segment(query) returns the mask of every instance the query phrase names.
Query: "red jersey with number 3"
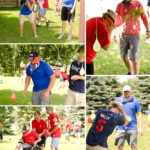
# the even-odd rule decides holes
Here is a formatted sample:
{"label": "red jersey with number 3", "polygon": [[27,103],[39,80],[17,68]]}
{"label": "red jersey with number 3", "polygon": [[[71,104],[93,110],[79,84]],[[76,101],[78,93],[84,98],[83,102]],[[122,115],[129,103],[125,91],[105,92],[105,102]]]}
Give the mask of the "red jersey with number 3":
{"label": "red jersey with number 3", "polygon": [[44,129],[46,130],[45,134],[41,137],[43,137],[47,136],[47,124],[45,120],[41,119],[40,118],[40,122],[38,122],[35,120],[32,121],[32,129],[36,129],[35,130],[38,134],[42,133]]}
{"label": "red jersey with number 3", "polygon": [[39,139],[39,135],[36,133],[32,131],[28,130],[24,132],[22,138],[23,139],[25,143],[33,144],[37,138],[37,141]]}
{"label": "red jersey with number 3", "polygon": [[97,25],[97,32],[98,40],[102,48],[106,45],[110,44],[110,35],[107,27],[104,23],[102,19],[103,18],[97,17],[93,18],[92,18],[88,20],[87,19],[86,26],[86,63],[91,63],[95,57],[96,56],[96,52],[93,50],[93,46],[96,39],[96,23]]}
{"label": "red jersey with number 3", "polygon": [[49,132],[51,132],[55,127],[57,125],[60,127],[52,134],[51,135],[52,138],[60,138],[61,136],[61,132],[60,123],[58,115],[57,115],[54,113],[52,113],[48,118],[48,122]]}
{"label": "red jersey with number 3", "polygon": [[107,143],[107,138],[110,136],[117,125],[121,126],[125,123],[124,119],[120,116],[109,110],[103,109],[99,109],[98,111],[94,122],[88,133],[86,141],[88,145],[92,146],[96,146],[99,145],[105,148],[108,148]]}

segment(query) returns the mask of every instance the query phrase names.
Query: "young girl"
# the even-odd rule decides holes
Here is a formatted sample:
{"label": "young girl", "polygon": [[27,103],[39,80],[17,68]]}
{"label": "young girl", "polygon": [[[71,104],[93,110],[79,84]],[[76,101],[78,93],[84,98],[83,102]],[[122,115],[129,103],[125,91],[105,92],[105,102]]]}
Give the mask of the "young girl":
{"label": "young girl", "polygon": [[23,37],[23,25],[26,18],[28,18],[29,22],[32,24],[32,28],[34,33],[35,39],[37,36],[36,29],[34,21],[34,17],[32,11],[33,7],[35,3],[35,0],[25,0],[25,4],[24,2],[23,7],[20,12],[20,37]]}
{"label": "young girl", "polygon": [[55,0],[55,5],[54,14],[55,16],[57,11],[58,13],[59,17],[60,16],[60,12],[61,8],[60,9],[61,1],[59,0]]}

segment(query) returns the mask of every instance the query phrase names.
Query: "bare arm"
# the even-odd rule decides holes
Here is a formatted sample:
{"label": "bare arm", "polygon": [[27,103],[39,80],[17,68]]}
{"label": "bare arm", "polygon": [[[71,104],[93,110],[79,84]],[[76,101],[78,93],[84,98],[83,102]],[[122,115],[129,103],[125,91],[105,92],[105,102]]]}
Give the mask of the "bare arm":
{"label": "bare arm", "polygon": [[75,10],[76,6],[78,0],[75,0],[73,7],[70,12],[70,14],[73,14]]}
{"label": "bare arm", "polygon": [[33,11],[32,10],[35,3],[35,0],[32,0],[32,1],[31,5],[30,2],[27,0],[26,1],[25,3],[29,9],[29,10]]}
{"label": "bare arm", "polygon": [[23,94],[25,98],[26,94],[28,87],[30,83],[31,77],[30,76],[26,76],[25,83],[24,93]]}
{"label": "bare arm", "polygon": [[48,135],[50,135],[54,133],[59,127],[60,126],[56,125],[51,132],[48,133]]}
{"label": "bare arm", "polygon": [[40,138],[34,142],[34,145],[38,145],[36,144],[42,140],[43,139]]}
{"label": "bare arm", "polygon": [[85,76],[75,75],[70,78],[73,80],[85,80],[85,77],[83,77]]}
{"label": "bare arm", "polygon": [[46,133],[46,129],[44,129],[42,133],[38,134],[40,135],[40,137],[44,135]]}
{"label": "bare arm", "polygon": [[142,112],[141,111],[137,112],[137,113],[139,121],[139,130],[141,137],[143,134],[143,121]]}
{"label": "bare arm", "polygon": [[105,50],[108,50],[110,48],[110,44],[103,46],[104,51]]}

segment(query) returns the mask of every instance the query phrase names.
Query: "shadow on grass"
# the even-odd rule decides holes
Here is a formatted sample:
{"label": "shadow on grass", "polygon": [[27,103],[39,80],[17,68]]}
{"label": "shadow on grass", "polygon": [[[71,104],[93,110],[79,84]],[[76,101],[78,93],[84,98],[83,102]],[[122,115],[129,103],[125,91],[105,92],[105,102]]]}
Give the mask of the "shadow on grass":
{"label": "shadow on grass", "polygon": [[[16,96],[16,98],[13,102],[10,98],[13,91],[11,90],[0,90],[0,105],[32,105],[31,101],[32,93],[33,92],[27,92],[27,96],[25,98],[23,95],[23,91],[14,91]],[[51,105],[64,105],[65,103],[66,95],[52,94],[51,99]]]}

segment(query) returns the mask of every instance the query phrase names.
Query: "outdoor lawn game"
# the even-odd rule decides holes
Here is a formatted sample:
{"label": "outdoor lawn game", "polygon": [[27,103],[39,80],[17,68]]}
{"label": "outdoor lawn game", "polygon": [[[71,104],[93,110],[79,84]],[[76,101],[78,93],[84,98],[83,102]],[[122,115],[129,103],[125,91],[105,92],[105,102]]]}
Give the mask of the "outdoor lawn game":
{"label": "outdoor lawn game", "polygon": [[[51,129],[48,124],[49,116],[53,117],[53,116],[57,117],[59,125],[59,128],[56,130],[58,135],[58,130],[62,131],[60,132],[58,138],[60,135],[60,141],[58,147],[58,148],[63,150],[68,149],[73,150],[77,149],[81,150],[85,148],[85,125],[84,112],[84,108],[82,107],[55,107],[54,105],[53,110],[53,114],[48,114],[47,111],[48,108],[42,107],[0,107],[1,114],[0,115],[0,122],[2,125],[3,140],[0,141],[0,149],[5,150],[15,150],[16,146],[20,143],[18,143],[24,133],[25,132],[33,130],[35,134],[40,134],[37,129],[36,131],[34,130],[38,128],[33,124],[39,119],[47,123],[47,134],[46,145],[44,149],[45,150],[51,149],[50,144],[51,146],[51,142],[54,137],[50,135],[48,135]],[[77,135],[76,126],[79,122],[80,126],[80,132],[78,132],[78,137]],[[23,131],[25,130],[25,128],[23,129],[24,126],[27,126],[27,131]],[[69,136],[67,136],[67,133],[69,133]],[[40,115],[38,114],[40,111]],[[76,119],[78,116],[78,120]],[[41,138],[43,137],[45,136],[41,136]],[[69,122],[68,120],[69,117]]]}
{"label": "outdoor lawn game", "polygon": [[[24,0],[8,0],[0,2],[0,18],[1,22],[0,27],[1,28],[0,35],[0,43],[83,43],[84,41],[84,16],[82,12],[80,12],[80,8],[82,10],[84,9],[83,4],[84,3],[77,0],[71,1],[69,1],[71,2],[66,4],[66,1],[61,0],[63,1],[57,0],[58,1],[52,0],[44,0],[44,4],[41,0],[40,1],[35,3],[34,0],[29,0],[32,2],[24,6],[25,2]],[[69,10],[64,10],[63,8],[63,15],[62,17],[62,8],[66,6],[67,8],[68,6],[72,8],[72,12],[67,17],[67,12],[65,11],[71,11]],[[64,31],[62,31],[62,23],[64,21],[63,26]],[[27,11],[23,8],[26,7]],[[61,18],[63,17],[63,20],[62,22]],[[67,18],[71,18],[69,19],[67,21]],[[22,4],[21,6],[21,2],[23,2]]]}
{"label": "outdoor lawn game", "polygon": [[113,4],[108,0],[94,0],[94,2],[87,0],[86,5],[86,52],[87,50],[86,56],[87,74],[92,75],[92,74],[99,75],[136,75],[140,74],[142,75],[146,74],[147,75],[150,73],[148,68],[150,68],[149,61],[149,55],[148,55],[150,47],[150,23],[149,25],[150,17],[150,8],[147,0],[116,0]]}
{"label": "outdoor lawn game", "polygon": [[[84,45],[0,45],[0,53],[1,57],[0,62],[0,94],[1,96],[0,101],[1,105],[41,105],[45,104],[45,103],[36,103],[40,98],[43,99],[46,104],[47,105],[51,104],[52,105],[64,105],[65,103],[68,92],[69,89],[76,88],[77,84],[73,85],[79,80],[78,78],[74,79],[69,79],[69,74],[71,78],[76,73],[80,78],[84,78],[84,52],[79,52],[80,48],[84,50]],[[73,62],[77,62],[78,60],[82,60],[79,64],[78,72],[72,72],[70,67]],[[36,63],[32,65],[31,61],[28,60],[34,57],[35,54],[35,59],[38,58]],[[77,89],[81,89],[83,92],[84,96],[84,85]],[[84,80],[81,80],[81,85],[84,84]],[[71,81],[71,87],[69,88],[69,81]],[[45,78],[45,74],[48,74],[48,78]],[[42,93],[39,95],[37,94],[41,91]],[[32,66],[28,70],[29,66]],[[42,88],[48,90],[42,90]],[[41,72],[40,74],[37,72]],[[34,51],[34,53],[31,52]]]}
{"label": "outdoor lawn game", "polygon": [[[102,77],[96,77],[88,77],[86,82],[87,108],[87,116],[86,120],[87,130],[86,129],[87,137],[87,144],[90,145],[93,141],[93,145],[98,141],[99,145],[106,148],[107,143],[108,145],[108,149],[111,150],[117,149],[118,146],[126,150],[134,147],[135,148],[149,150],[149,141],[150,137],[149,135],[150,131],[149,124],[149,94],[150,78],[145,76],[139,77],[141,76],[135,77],[126,76],[106,77],[108,76]],[[134,134],[134,139],[137,139],[137,142],[128,135]],[[94,136],[93,139],[91,134],[96,135],[96,141]],[[123,115],[118,115],[119,112]],[[132,133],[128,133],[131,131],[132,129]],[[119,126],[116,125],[118,122]],[[110,119],[110,124],[108,123]],[[133,144],[135,145],[130,145]]]}

